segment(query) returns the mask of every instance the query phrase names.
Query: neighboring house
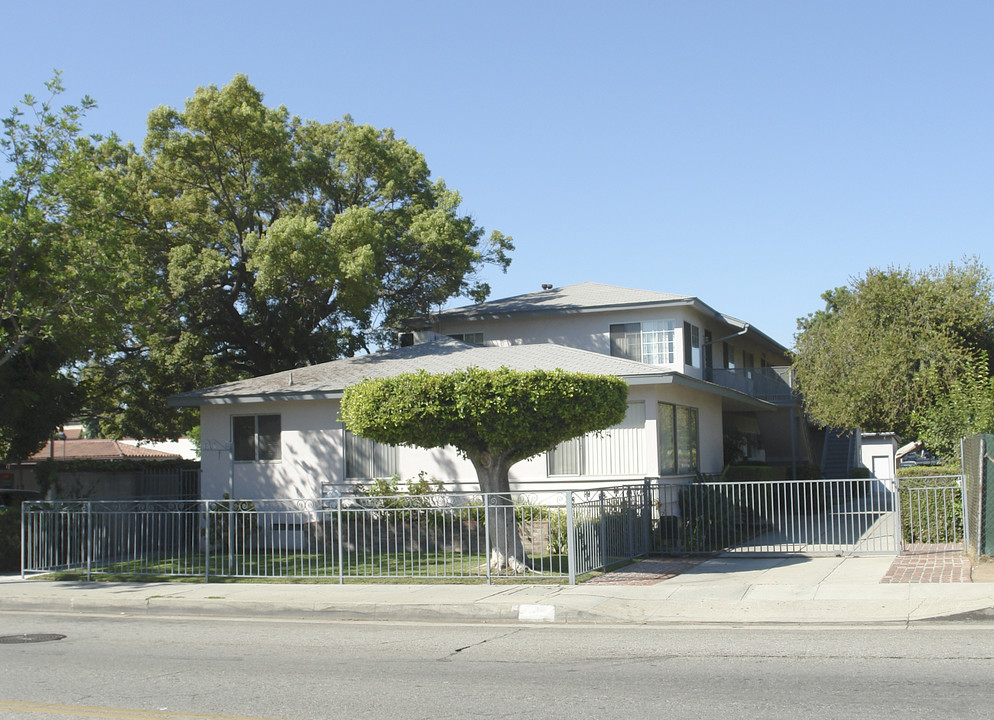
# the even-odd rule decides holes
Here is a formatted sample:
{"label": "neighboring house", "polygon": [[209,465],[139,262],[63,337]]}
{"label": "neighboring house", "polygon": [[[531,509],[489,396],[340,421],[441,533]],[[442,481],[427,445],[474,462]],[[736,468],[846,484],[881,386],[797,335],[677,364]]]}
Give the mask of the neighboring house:
{"label": "neighboring house", "polygon": [[[197,486],[197,471],[192,468],[179,469],[175,464],[182,459],[179,455],[136,445],[133,441],[105,439],[81,439],[75,427],[67,426],[53,439],[24,462],[9,466],[0,478],[0,486],[35,491],[41,491],[35,469],[40,462],[55,462],[56,480],[45,489],[47,496],[53,499],[83,498],[94,499],[109,499],[171,497],[190,494]],[[120,464],[126,461],[138,461],[150,467],[144,469],[135,469],[135,463]]]}
{"label": "neighboring house", "polygon": [[585,283],[439,313],[404,335],[400,349],[320,364],[172,396],[169,404],[201,408],[202,488],[203,497],[281,498],[338,494],[369,478],[397,475],[406,481],[423,472],[452,488],[476,488],[476,476],[471,464],[450,448],[431,450],[383,446],[347,433],[339,418],[341,391],[360,380],[419,370],[443,373],[468,367],[564,370],[618,375],[630,384],[628,416],[618,427],[569,442],[511,468],[512,487],[519,490],[589,487],[655,476],[686,482],[699,473],[718,473],[724,465],[723,437],[730,426],[746,454],[786,464],[811,460],[796,428],[805,425],[790,389],[786,349],[745,323],[716,312],[696,298]]}
{"label": "neighboring house", "polygon": [[143,459],[154,460],[181,460],[181,455],[138,445],[135,441],[104,439],[67,439],[57,439],[48,441],[44,447],[29,458],[27,462],[32,463],[48,460],[62,461]]}

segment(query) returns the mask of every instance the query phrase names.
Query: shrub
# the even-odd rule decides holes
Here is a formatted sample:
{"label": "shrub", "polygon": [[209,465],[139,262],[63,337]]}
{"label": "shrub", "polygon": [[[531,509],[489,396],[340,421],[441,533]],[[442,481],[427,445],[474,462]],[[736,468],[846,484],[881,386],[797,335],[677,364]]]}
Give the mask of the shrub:
{"label": "shrub", "polygon": [[902,530],[905,542],[931,544],[952,542],[963,539],[963,520],[962,491],[950,490],[952,480],[940,478],[910,478],[902,478],[900,485]]}
{"label": "shrub", "polygon": [[19,571],[21,567],[21,508],[9,507],[0,509],[0,571],[6,572],[13,571]]}

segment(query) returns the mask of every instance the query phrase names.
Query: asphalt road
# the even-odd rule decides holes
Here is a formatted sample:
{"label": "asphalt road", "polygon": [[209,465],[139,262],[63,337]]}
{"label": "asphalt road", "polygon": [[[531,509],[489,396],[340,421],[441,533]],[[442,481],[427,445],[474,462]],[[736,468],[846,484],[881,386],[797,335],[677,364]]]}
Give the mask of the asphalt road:
{"label": "asphalt road", "polygon": [[[969,622],[908,627],[622,627],[405,624],[49,615],[0,612],[0,718],[232,719],[237,718],[312,720],[335,718],[694,718],[971,718],[990,717],[994,701],[994,624]],[[64,639],[23,643],[6,640],[41,634],[65,635]]]}

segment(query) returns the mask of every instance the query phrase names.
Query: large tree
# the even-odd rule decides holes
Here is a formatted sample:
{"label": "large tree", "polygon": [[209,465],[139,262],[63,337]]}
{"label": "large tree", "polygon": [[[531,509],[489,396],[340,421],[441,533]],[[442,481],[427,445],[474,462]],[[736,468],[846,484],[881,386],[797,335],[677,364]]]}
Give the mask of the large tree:
{"label": "large tree", "polygon": [[975,259],[960,264],[918,272],[896,268],[869,271],[846,287],[824,293],[827,308],[798,321],[794,367],[796,379],[811,418],[822,425],[878,431],[895,431],[907,437],[917,437],[938,420],[934,409],[943,407],[948,422],[949,399],[989,388],[990,362],[994,348],[994,288],[988,270]]}
{"label": "large tree", "polygon": [[352,355],[366,347],[371,331],[392,328],[403,318],[425,313],[456,295],[482,301],[490,290],[477,276],[488,263],[506,270],[512,242],[498,231],[488,235],[459,209],[460,196],[441,181],[432,179],[423,155],[393,132],[355,123],[349,118],[328,124],[294,118],[284,107],[266,107],[261,94],[240,74],[224,87],[200,87],[182,110],[163,106],[150,113],[143,151],[115,164],[117,215],[127,226],[134,245],[144,250],[140,299],[133,302],[134,316],[114,353],[86,372],[92,396],[100,400],[92,408],[108,431],[147,435],[174,434],[181,428],[164,426],[157,419],[166,417],[164,398],[172,392]]}
{"label": "large tree", "polygon": [[342,401],[342,418],[351,432],[383,443],[431,448],[452,445],[474,465],[482,492],[489,493],[487,512],[492,551],[491,563],[495,570],[523,570],[528,563],[515,523],[508,474],[511,465],[557,446],[560,442],[622,422],[627,409],[627,384],[618,377],[556,371],[515,371],[505,368],[493,371],[472,368],[448,374],[408,373],[385,379],[368,380],[346,389]]}
{"label": "large tree", "polygon": [[119,245],[100,204],[100,160],[106,144],[81,134],[81,120],[95,104],[87,97],[76,105],[56,106],[63,89],[58,73],[46,86],[48,97],[42,101],[28,94],[4,119],[0,147],[4,175],[0,176],[0,396],[5,406],[0,413],[0,460],[17,461],[36,450],[77,408],[73,367],[105,349],[116,331],[122,279]]}

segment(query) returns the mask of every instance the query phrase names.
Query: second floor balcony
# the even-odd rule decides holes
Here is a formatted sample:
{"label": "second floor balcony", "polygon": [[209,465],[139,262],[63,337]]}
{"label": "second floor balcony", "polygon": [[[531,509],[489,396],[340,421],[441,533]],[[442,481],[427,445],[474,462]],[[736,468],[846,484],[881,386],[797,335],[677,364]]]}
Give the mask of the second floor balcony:
{"label": "second floor balcony", "polygon": [[789,366],[771,366],[759,368],[711,368],[706,370],[706,379],[714,383],[746,394],[765,401],[781,405],[789,405],[798,401],[793,382],[793,369]]}

